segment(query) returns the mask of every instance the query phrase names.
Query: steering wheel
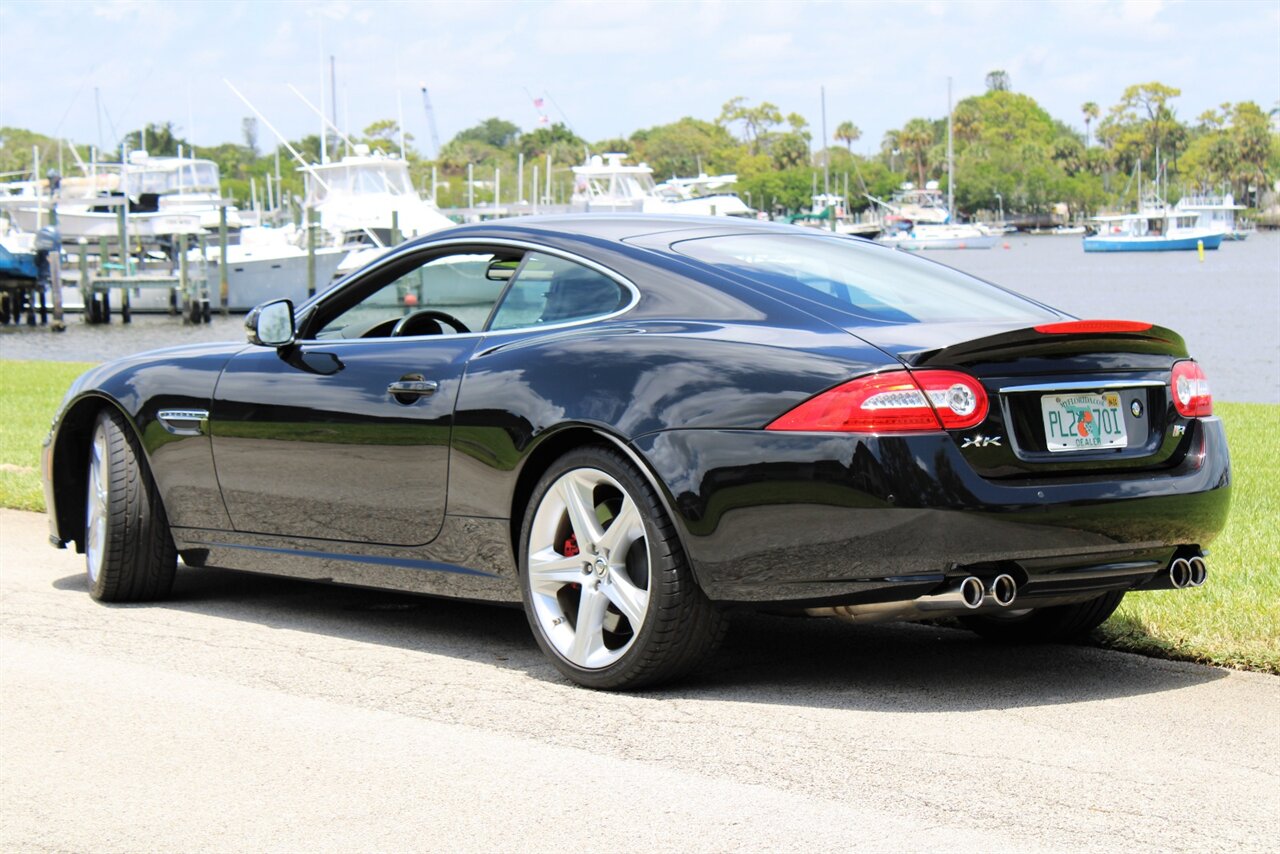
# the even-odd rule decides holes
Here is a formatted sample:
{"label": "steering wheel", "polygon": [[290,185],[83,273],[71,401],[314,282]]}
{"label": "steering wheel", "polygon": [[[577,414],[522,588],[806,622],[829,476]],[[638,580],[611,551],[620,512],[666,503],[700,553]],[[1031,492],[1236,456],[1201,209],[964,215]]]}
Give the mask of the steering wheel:
{"label": "steering wheel", "polygon": [[453,328],[458,334],[467,333],[471,331],[462,321],[445,312],[432,309],[425,309],[408,314],[401,318],[395,325],[390,333],[390,337],[398,337],[423,334],[440,334],[442,330],[440,325],[441,321]]}

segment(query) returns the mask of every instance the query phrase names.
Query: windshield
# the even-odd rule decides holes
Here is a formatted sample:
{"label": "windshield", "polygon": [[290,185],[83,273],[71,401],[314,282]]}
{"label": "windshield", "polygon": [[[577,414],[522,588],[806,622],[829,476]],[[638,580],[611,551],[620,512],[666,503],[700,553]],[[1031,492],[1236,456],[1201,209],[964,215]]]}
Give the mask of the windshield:
{"label": "windshield", "polygon": [[217,166],[209,161],[179,161],[173,160],[145,168],[132,168],[125,174],[129,193],[135,195],[150,193],[158,194],[187,193],[201,191],[219,192],[219,176]]}
{"label": "windshield", "polygon": [[1026,299],[958,271],[895,250],[851,238],[782,234],[756,234],[695,239],[678,242],[671,247],[680,253],[730,270],[753,280],[820,305],[875,322],[888,323],[943,322],[986,320],[1039,320],[1058,316]]}

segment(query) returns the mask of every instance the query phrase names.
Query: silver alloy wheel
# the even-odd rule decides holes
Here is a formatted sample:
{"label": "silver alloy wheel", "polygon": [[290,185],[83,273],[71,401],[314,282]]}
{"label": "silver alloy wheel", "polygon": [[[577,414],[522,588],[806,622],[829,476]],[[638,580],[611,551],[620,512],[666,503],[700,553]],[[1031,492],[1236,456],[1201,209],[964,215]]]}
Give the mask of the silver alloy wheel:
{"label": "silver alloy wheel", "polygon": [[109,513],[108,508],[108,491],[109,473],[107,436],[100,426],[95,432],[90,458],[86,502],[86,550],[88,574],[92,583],[96,583],[102,569],[105,551],[106,531]]}
{"label": "silver alloy wheel", "polygon": [[545,638],[563,658],[580,668],[599,669],[617,662],[633,644],[649,609],[651,567],[643,517],[635,501],[617,480],[597,468],[576,468],[565,473],[551,485],[536,509],[528,539],[527,570],[533,608]]}

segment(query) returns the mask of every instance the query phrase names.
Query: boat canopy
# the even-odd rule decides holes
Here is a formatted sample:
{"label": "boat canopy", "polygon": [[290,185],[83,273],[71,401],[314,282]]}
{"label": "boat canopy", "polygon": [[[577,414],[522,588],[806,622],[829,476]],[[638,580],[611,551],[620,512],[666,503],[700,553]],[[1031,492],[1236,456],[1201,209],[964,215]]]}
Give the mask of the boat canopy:
{"label": "boat canopy", "polygon": [[198,192],[220,193],[219,169],[213,161],[182,158],[148,158],[139,165],[130,164],[125,171],[127,192],[135,197],[145,193],[164,195]]}
{"label": "boat canopy", "polygon": [[306,204],[310,206],[320,205],[336,197],[386,194],[394,196],[414,195],[406,163],[402,160],[386,158],[367,158],[347,157],[336,163],[307,167],[304,171],[306,190]]}

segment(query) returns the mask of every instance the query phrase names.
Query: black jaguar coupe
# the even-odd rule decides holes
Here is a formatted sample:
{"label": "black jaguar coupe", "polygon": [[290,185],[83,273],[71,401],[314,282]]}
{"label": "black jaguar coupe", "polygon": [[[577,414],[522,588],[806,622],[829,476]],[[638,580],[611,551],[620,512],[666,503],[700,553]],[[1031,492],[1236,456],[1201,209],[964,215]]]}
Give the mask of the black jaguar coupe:
{"label": "black jaguar coupe", "polygon": [[1204,374],[1174,331],[1135,321],[1082,320],[943,266],[889,248],[812,230],[729,219],[622,215],[517,219],[455,228],[405,243],[300,307],[276,300],[247,316],[248,343],[188,346],[129,357],[91,370],[72,385],[42,456],[53,544],[85,552],[92,596],[105,601],[157,600],[170,592],[178,557],[189,567],[220,567],[503,603],[522,603],[537,641],[562,673],[583,686],[618,689],[658,684],[688,672],[714,648],[732,608],[755,608],[866,621],[953,616],[988,639],[1052,642],[1080,636],[1103,622],[1129,591],[1200,586],[1206,579],[1205,548],[1225,524],[1230,494],[1230,457]]}

